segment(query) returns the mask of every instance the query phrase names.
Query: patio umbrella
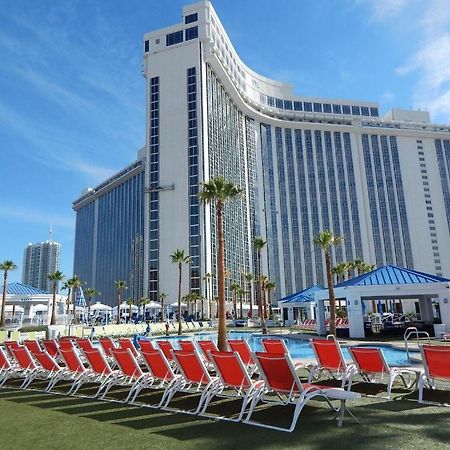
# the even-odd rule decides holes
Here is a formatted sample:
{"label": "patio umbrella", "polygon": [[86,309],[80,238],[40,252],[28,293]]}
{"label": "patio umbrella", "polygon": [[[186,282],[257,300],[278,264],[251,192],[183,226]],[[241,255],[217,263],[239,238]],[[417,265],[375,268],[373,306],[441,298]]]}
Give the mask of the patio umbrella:
{"label": "patio umbrella", "polygon": [[91,311],[108,311],[112,308],[111,307],[105,304],[103,304],[100,302],[96,302],[95,304],[91,306]]}
{"label": "patio umbrella", "polygon": [[[169,305],[172,307],[177,308],[178,306],[178,302],[174,302]],[[186,308],[187,306],[188,305],[182,302],[181,304],[181,308]]]}
{"label": "patio umbrella", "polygon": [[145,309],[161,309],[161,305],[162,304],[152,301],[145,305]]}
{"label": "patio umbrella", "polygon": [[33,305],[33,307],[32,307],[35,312],[43,312],[48,310],[48,306],[44,304],[36,304],[38,305]]}

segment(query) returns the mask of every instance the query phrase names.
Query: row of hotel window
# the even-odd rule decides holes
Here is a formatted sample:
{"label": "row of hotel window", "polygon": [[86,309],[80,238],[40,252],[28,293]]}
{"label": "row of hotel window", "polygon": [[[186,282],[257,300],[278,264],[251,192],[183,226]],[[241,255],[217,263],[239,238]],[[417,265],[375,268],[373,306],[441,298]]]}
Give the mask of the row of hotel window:
{"label": "row of hotel window", "polygon": [[374,107],[333,104],[284,100],[261,94],[260,99],[263,104],[280,109],[311,112],[356,115],[378,117],[379,115],[378,108]]}
{"label": "row of hotel window", "polygon": [[[184,35],[182,30],[172,33],[166,35],[166,46],[171,46],[183,42],[183,40],[187,41],[192,40],[198,38],[198,27],[196,26],[194,27],[188,28],[184,30]],[[145,53],[150,52],[150,45],[149,40],[146,40],[144,44],[144,49]],[[184,36],[184,40],[183,37]]]}

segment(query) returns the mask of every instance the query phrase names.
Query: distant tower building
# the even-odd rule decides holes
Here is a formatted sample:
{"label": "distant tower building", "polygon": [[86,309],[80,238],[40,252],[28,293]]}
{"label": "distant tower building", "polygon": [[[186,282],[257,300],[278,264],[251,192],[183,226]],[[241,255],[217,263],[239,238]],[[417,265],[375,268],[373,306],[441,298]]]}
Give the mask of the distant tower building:
{"label": "distant tower building", "polygon": [[22,278],[23,283],[36,288],[49,292],[51,291],[51,283],[48,277],[48,275],[60,269],[60,264],[61,244],[50,240],[49,241],[33,244],[30,243],[24,251],[24,258]]}

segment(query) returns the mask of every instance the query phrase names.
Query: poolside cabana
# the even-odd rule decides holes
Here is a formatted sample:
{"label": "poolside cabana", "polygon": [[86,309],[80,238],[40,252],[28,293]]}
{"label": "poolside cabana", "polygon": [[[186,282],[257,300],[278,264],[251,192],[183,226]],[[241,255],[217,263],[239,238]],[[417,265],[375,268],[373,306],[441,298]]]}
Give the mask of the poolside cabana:
{"label": "poolside cabana", "polygon": [[[433,299],[439,305],[440,319],[444,330],[450,333],[450,279],[391,265],[387,265],[343,282],[335,286],[335,299],[344,299],[346,304],[349,322],[349,336],[355,338],[365,337],[364,322],[364,309],[367,302],[397,299],[404,300],[418,299],[421,318],[425,325],[431,325],[435,322],[433,311]],[[324,304],[329,298],[328,289],[315,292],[314,296],[317,304],[317,330],[320,335],[326,334]]]}
{"label": "poolside cabana", "polygon": [[282,317],[285,323],[293,323],[299,316],[303,319],[303,314],[305,314],[306,318],[315,318],[315,293],[326,288],[322,286],[318,285],[314,285],[297,293],[289,295],[278,301],[278,305],[281,309]]}

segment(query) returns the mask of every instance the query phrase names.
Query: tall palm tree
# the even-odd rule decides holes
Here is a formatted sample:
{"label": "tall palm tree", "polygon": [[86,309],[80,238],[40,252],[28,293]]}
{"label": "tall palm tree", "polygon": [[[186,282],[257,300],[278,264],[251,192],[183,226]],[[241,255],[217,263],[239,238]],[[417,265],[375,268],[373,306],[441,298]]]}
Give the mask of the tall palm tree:
{"label": "tall palm tree", "polygon": [[4,271],[3,280],[2,305],[0,320],[0,327],[3,328],[6,326],[6,316],[5,314],[6,304],[7,282],[8,272],[15,270],[17,266],[13,261],[7,260],[0,264],[0,270]]}
{"label": "tall palm tree", "polygon": [[179,276],[178,285],[178,335],[182,335],[181,311],[181,296],[182,274],[182,268],[183,264],[189,264],[191,259],[189,255],[185,255],[184,249],[176,249],[170,256],[173,263],[178,265]]}
{"label": "tall palm tree", "polygon": [[122,302],[121,297],[122,299],[122,293],[123,289],[128,289],[128,287],[126,281],[122,280],[115,280],[114,285],[117,290],[117,316],[116,323],[120,325],[120,306]]}
{"label": "tall palm tree", "polygon": [[263,335],[268,333],[266,321],[266,288],[267,284],[269,281],[268,277],[264,275],[261,275],[258,280],[258,284],[261,296],[260,297],[260,304],[261,312],[260,317],[261,321],[262,331]]}
{"label": "tall palm tree", "polygon": [[208,303],[209,313],[210,319],[212,315],[212,313],[211,315],[212,307],[212,300],[211,283],[211,279],[213,276],[213,274],[208,272],[204,275],[203,279],[205,282],[205,295],[207,303]]}
{"label": "tall palm tree", "polygon": [[331,271],[336,277],[336,284],[338,284],[345,279],[345,274],[347,271],[347,263],[343,262],[342,262],[332,267]]}
{"label": "tall palm tree", "polygon": [[143,297],[139,300],[139,304],[142,308],[142,320],[145,321],[145,315],[146,317],[145,310],[145,305],[146,305],[150,302],[149,298],[145,297]]}
{"label": "tall palm tree", "polygon": [[243,190],[231,183],[227,181],[222,177],[216,177],[203,184],[199,197],[202,202],[215,205],[216,219],[217,258],[218,295],[219,300],[218,305],[219,310],[218,313],[219,320],[218,333],[218,347],[220,351],[227,351],[226,332],[225,292],[225,262],[224,219],[224,204],[237,198],[242,194]]}
{"label": "tall palm tree", "polygon": [[272,297],[274,292],[276,288],[276,284],[274,281],[270,281],[270,279],[266,284],[266,288],[268,295],[269,314],[269,318],[272,314],[272,305],[273,299]]}
{"label": "tall palm tree", "polygon": [[88,320],[90,319],[90,315],[92,303],[92,298],[101,295],[101,292],[93,288],[86,288],[84,292],[87,295],[88,299]]}
{"label": "tall palm tree", "polygon": [[74,323],[76,320],[76,304],[78,289],[82,286],[80,285],[84,284],[81,280],[76,274],[72,279],[72,293],[73,313],[73,317]]}
{"label": "tall palm tree", "polygon": [[161,321],[164,321],[164,301],[167,297],[167,294],[163,292],[161,292],[159,293],[159,297],[161,304]]}
{"label": "tall palm tree", "polygon": [[128,298],[126,301],[127,305],[129,305],[129,316],[128,320],[130,324],[131,323],[132,313],[132,307],[134,304],[134,299],[132,298]]}
{"label": "tall palm tree", "polygon": [[68,316],[70,312],[70,303],[71,293],[73,284],[73,280],[74,279],[70,278],[63,284],[62,290],[67,290],[66,309],[66,315]]}
{"label": "tall palm tree", "polygon": [[58,270],[48,275],[48,279],[52,282],[52,311],[51,316],[50,325],[56,325],[56,294],[58,283],[64,279],[64,273]]}
{"label": "tall palm tree", "polygon": [[336,306],[333,283],[331,268],[331,258],[330,251],[333,246],[341,245],[344,239],[342,236],[335,236],[330,230],[324,230],[319,233],[319,235],[314,238],[313,242],[324,252],[326,265],[327,283],[329,292],[330,314],[330,334],[336,336]]}
{"label": "tall palm tree", "polygon": [[255,237],[253,240],[253,246],[257,253],[257,271],[256,278],[258,289],[257,288],[258,294],[258,314],[261,319],[262,316],[262,303],[261,299],[262,297],[261,274],[261,252],[264,247],[267,243],[262,237]]}
{"label": "tall palm tree", "polygon": [[253,316],[253,311],[252,292],[252,284],[254,277],[252,273],[248,273],[244,275],[247,282],[249,299],[249,317],[252,318]]}
{"label": "tall palm tree", "polygon": [[362,258],[358,257],[353,262],[353,267],[356,269],[357,273],[358,276],[362,274],[364,269],[364,265],[366,264]]}
{"label": "tall palm tree", "polygon": [[201,320],[204,320],[204,303],[205,297],[203,295],[199,295],[198,298],[200,300],[201,304],[201,314],[200,316]]}
{"label": "tall palm tree", "polygon": [[231,284],[230,288],[232,292],[233,312],[235,320],[237,317],[237,295],[239,288],[240,290],[240,285],[237,283],[235,282]]}

